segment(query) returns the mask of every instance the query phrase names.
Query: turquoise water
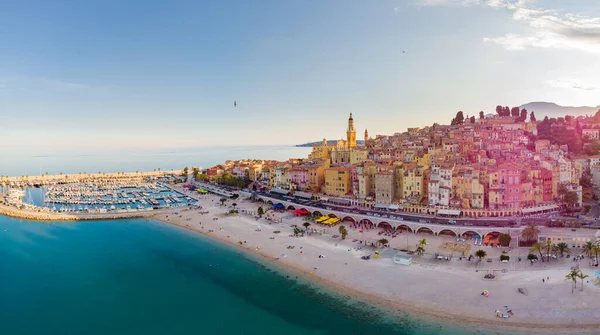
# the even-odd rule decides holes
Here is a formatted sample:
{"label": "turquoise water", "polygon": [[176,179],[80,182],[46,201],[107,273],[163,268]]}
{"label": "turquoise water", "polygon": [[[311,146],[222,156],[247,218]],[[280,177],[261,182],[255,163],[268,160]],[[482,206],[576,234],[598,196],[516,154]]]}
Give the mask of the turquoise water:
{"label": "turquoise water", "polygon": [[244,256],[232,248],[179,228],[148,220],[103,221],[76,223],[45,223],[12,219],[0,216],[0,334],[293,334],[466,334],[461,330],[404,316],[390,316],[364,303],[330,293],[289,275],[285,275]]}

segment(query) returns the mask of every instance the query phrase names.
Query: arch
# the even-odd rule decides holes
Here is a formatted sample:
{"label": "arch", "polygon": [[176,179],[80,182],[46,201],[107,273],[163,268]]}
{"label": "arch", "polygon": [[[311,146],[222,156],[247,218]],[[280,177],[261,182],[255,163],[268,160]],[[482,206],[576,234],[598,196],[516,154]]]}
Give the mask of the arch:
{"label": "arch", "polygon": [[393,228],[391,224],[387,222],[379,222],[377,225],[378,228],[382,228],[386,230],[392,230]]}
{"label": "arch", "polygon": [[286,208],[289,210],[295,210],[295,207],[291,205],[290,205]]}
{"label": "arch", "polygon": [[368,219],[364,218],[366,219],[361,219],[358,223],[359,226],[364,227],[368,227],[372,228],[374,225],[372,221]]}
{"label": "arch", "polygon": [[323,214],[319,211],[314,211],[313,214],[313,216],[323,216]]}
{"label": "arch", "polygon": [[264,199],[259,197],[257,201],[260,202],[264,203]]}
{"label": "arch", "polygon": [[338,218],[335,214],[331,213],[327,215],[331,218]]}
{"label": "arch", "polygon": [[344,217],[341,221],[343,222],[346,221],[354,223],[356,223],[356,220],[353,218],[349,216]]}
{"label": "arch", "polygon": [[272,206],[273,203],[270,199],[269,201],[268,199],[267,204],[271,204]]}
{"label": "arch", "polygon": [[436,234],[428,227],[421,227],[416,230],[416,233],[420,233],[434,235]]}
{"label": "arch", "polygon": [[373,224],[373,222],[369,219],[364,218],[362,219],[357,223],[362,224]]}
{"label": "arch", "polygon": [[461,236],[464,238],[481,238],[482,236],[482,234],[473,230],[468,230],[464,232],[463,232]]}
{"label": "arch", "polygon": [[457,237],[457,235],[453,230],[449,229],[443,229],[438,232],[438,235],[443,235],[448,236]]}
{"label": "arch", "polygon": [[410,226],[409,226],[405,224],[400,224],[396,229],[401,231],[402,232],[406,231],[407,232],[411,232],[412,234],[413,230]]}
{"label": "arch", "polygon": [[496,237],[500,235],[500,232],[498,231],[490,231],[486,233],[485,233],[484,237],[488,237],[486,236],[491,235],[491,237]]}

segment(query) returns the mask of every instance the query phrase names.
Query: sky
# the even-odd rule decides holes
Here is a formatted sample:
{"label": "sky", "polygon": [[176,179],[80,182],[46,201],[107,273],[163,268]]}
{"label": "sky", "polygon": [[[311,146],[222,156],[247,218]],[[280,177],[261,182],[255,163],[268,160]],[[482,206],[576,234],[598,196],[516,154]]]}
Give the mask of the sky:
{"label": "sky", "polygon": [[292,144],[345,137],[348,114],[353,113],[360,140],[365,128],[371,135],[399,133],[409,127],[449,122],[459,109],[472,116],[482,110],[493,113],[497,104],[514,106],[533,101],[549,101],[568,106],[600,105],[600,1],[586,0],[272,0],[238,1],[160,0],[7,1],[0,4],[0,147],[62,147],[92,150],[100,148],[161,148],[279,144]]}

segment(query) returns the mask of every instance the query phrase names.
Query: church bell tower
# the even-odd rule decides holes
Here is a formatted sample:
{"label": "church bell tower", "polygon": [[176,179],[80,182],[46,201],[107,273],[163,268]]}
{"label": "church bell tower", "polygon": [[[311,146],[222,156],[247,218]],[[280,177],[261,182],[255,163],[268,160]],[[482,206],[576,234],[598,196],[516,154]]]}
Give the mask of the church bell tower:
{"label": "church bell tower", "polygon": [[356,132],[354,126],[354,121],[353,119],[352,114],[351,112],[348,121],[347,138],[347,142],[348,148],[352,148],[356,147]]}

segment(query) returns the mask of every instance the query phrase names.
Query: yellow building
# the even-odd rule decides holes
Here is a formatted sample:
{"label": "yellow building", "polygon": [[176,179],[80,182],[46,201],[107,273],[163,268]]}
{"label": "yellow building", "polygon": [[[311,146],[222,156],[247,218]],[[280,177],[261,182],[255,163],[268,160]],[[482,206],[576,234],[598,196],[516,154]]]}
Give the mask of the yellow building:
{"label": "yellow building", "polygon": [[404,165],[404,171],[402,183],[403,192],[402,193],[404,198],[408,200],[412,203],[419,203],[423,197],[424,187],[424,170],[423,166],[420,166],[413,163],[409,163]]}
{"label": "yellow building", "polygon": [[350,169],[347,167],[343,167],[330,167],[325,169],[324,178],[325,181],[324,186],[324,194],[332,196],[343,197],[351,191]]}
{"label": "yellow building", "polygon": [[325,181],[325,169],[329,167],[329,160],[319,160],[308,166],[308,175],[309,181],[308,179],[309,188],[314,192],[321,192],[321,188]]}
{"label": "yellow building", "polygon": [[532,195],[531,199],[534,203],[539,204],[543,203],[543,179],[541,173],[541,169],[533,169],[529,171],[529,177],[532,182]]}
{"label": "yellow building", "polygon": [[255,181],[259,179],[262,173],[262,165],[258,164],[257,165],[253,165],[248,168],[248,176],[251,181]]}

